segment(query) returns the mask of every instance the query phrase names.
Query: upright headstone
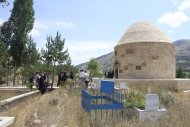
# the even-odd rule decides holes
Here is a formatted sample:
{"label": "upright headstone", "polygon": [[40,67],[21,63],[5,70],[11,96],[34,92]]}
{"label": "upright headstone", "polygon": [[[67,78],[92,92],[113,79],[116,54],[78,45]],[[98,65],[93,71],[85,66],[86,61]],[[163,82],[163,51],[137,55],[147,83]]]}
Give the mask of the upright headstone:
{"label": "upright headstone", "polygon": [[154,122],[160,118],[164,117],[166,113],[166,109],[160,108],[159,107],[159,98],[157,94],[147,94],[146,97],[146,101],[145,110],[141,110],[137,108],[136,107],[137,112],[136,112],[138,117],[140,121],[150,120],[151,122],[156,123]]}
{"label": "upright headstone", "polygon": [[147,94],[146,97],[146,101],[145,110],[150,111],[155,111],[159,110],[159,96],[156,94]]}
{"label": "upright headstone", "polygon": [[119,83],[120,87],[119,85],[120,89],[126,89],[127,87],[127,86],[126,82],[121,82]]}

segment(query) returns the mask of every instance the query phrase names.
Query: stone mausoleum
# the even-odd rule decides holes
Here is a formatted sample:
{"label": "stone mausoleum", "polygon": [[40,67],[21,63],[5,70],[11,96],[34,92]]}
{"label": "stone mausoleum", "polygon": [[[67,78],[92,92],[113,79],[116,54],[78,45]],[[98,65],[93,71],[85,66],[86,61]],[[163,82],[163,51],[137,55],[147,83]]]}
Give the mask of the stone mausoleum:
{"label": "stone mausoleum", "polygon": [[117,44],[114,49],[115,55],[114,70],[116,82],[121,81],[119,80],[125,81],[130,85],[162,85],[179,90],[186,90],[190,89],[190,80],[186,79],[175,79],[176,71],[176,60],[175,45],[168,38],[158,27],[153,24],[149,22],[144,21],[142,22],[137,22],[132,25],[128,29],[121,38]]}
{"label": "stone mausoleum", "polygon": [[126,32],[115,47],[115,67],[114,65],[115,70],[116,78],[123,79],[173,79],[175,78],[176,66],[175,47],[164,33],[156,26],[155,25],[148,22],[137,22],[132,25]]}

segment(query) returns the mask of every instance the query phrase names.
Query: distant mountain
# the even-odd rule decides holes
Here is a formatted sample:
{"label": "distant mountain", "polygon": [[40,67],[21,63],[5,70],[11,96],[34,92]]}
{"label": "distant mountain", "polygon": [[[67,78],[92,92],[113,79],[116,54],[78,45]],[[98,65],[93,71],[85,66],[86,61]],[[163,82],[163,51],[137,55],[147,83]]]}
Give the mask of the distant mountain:
{"label": "distant mountain", "polygon": [[[178,40],[172,43],[174,43],[176,47],[176,63],[177,67],[180,67],[187,71],[190,71],[190,39],[180,39],[182,40]],[[114,60],[114,53],[112,52],[107,54],[106,54],[96,58],[99,63],[102,67],[103,72],[104,71],[108,69],[112,69],[113,68]],[[80,69],[82,68],[85,69],[87,67],[87,63],[83,63],[76,66]]]}
{"label": "distant mountain", "polygon": [[176,52],[177,56],[190,56],[190,39],[183,39],[173,42],[175,44],[176,48]]}
{"label": "distant mountain", "polygon": [[178,40],[172,43],[174,43],[176,47],[176,63],[177,67],[180,67],[187,71],[190,71],[190,39],[180,39],[182,40]]}
{"label": "distant mountain", "polygon": [[[107,54],[106,54],[96,58],[99,63],[101,66],[102,71],[104,71],[108,69],[112,69],[113,68],[114,60],[114,53],[112,52]],[[80,69],[84,69],[87,68],[87,63],[88,62],[84,63],[78,65],[76,66]]]}

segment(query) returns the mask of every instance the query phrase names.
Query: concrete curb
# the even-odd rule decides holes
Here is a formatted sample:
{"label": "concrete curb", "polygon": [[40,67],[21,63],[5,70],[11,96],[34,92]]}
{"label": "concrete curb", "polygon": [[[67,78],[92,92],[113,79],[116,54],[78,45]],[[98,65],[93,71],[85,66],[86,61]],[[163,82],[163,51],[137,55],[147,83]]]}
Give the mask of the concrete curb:
{"label": "concrete curb", "polygon": [[37,91],[34,91],[27,93],[16,96],[6,99],[2,100],[0,103],[2,105],[6,105],[4,104],[11,103],[13,101],[17,100],[24,97],[29,96],[34,94],[39,93],[38,89]]}
{"label": "concrete curb", "polygon": [[5,99],[1,101],[0,102],[0,111],[5,110],[9,108],[14,107],[17,103],[24,102],[24,100],[25,100],[29,97],[34,96],[39,93],[39,90],[35,90],[37,91],[34,91],[26,93],[16,96],[6,99]]}

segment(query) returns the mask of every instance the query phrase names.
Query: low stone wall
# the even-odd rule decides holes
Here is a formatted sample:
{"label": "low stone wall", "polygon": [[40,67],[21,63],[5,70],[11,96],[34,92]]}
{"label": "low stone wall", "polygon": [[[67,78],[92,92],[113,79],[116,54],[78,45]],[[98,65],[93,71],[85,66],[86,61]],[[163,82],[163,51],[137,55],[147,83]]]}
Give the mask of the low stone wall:
{"label": "low stone wall", "polygon": [[119,83],[120,82],[126,82],[126,84],[130,87],[142,87],[147,89],[149,87],[154,87],[172,90],[177,91],[179,91],[190,90],[190,79],[123,79],[125,80],[121,79],[115,79],[114,81],[117,86]]}
{"label": "low stone wall", "polygon": [[[119,83],[121,82],[125,82],[129,87],[133,87],[141,89],[146,89],[146,90],[150,87],[155,87],[172,90],[177,91],[181,91],[190,90],[190,79],[107,79],[105,80],[110,80],[115,82],[115,87],[119,87]],[[93,82],[97,83],[98,81],[98,79],[96,78],[92,80],[94,81]],[[102,80],[104,80],[103,78]]]}

